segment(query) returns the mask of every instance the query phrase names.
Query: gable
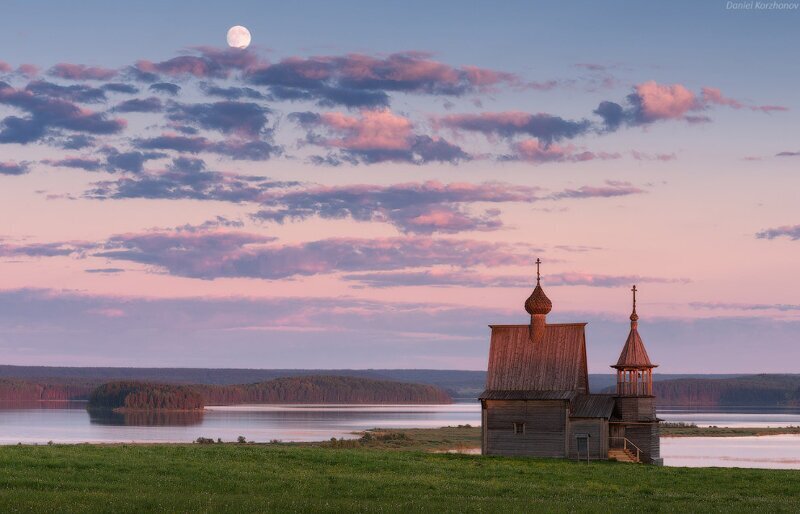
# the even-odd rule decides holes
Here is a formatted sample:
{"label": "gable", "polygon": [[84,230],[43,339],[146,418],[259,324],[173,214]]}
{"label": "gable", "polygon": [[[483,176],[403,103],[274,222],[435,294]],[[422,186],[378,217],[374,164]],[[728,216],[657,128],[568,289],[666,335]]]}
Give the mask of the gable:
{"label": "gable", "polygon": [[535,345],[529,338],[530,325],[500,325],[492,326],[491,340],[487,378],[487,390],[516,391],[572,391],[588,393],[588,381],[585,342],[585,323],[574,324],[547,324],[541,343]]}

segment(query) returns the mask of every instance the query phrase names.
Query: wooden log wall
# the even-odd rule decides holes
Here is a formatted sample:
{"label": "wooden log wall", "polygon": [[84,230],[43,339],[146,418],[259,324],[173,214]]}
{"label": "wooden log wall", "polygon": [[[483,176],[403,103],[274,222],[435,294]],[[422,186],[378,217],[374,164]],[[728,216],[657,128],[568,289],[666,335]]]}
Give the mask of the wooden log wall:
{"label": "wooden log wall", "polygon": [[[491,455],[522,455],[544,457],[565,457],[567,453],[567,434],[568,430],[567,401],[556,400],[548,401],[532,401],[486,400],[486,412],[485,453]],[[514,423],[525,423],[524,433],[520,434],[514,432]]]}

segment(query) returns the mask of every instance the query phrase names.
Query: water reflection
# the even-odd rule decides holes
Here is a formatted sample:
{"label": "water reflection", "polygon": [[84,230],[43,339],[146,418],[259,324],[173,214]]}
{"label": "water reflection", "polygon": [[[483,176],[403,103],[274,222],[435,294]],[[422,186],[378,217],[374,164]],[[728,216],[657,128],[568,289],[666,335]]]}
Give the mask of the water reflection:
{"label": "water reflection", "polygon": [[661,437],[661,452],[665,465],[672,466],[701,467],[732,467],[755,468],[800,469],[800,435],[776,435],[775,436],[731,437]]}
{"label": "water reflection", "polygon": [[658,416],[668,422],[675,422],[692,423],[702,427],[714,426],[725,427],[777,427],[800,426],[800,408],[794,407],[757,408],[747,407],[707,407],[703,408],[691,407],[660,407],[658,411]]}
{"label": "water reflection", "polygon": [[[205,412],[165,412],[89,413],[84,402],[38,402],[34,404],[0,404],[0,444],[32,443],[44,444],[51,440],[57,443],[178,442],[189,443],[200,437],[233,441],[240,435],[258,443],[272,440],[293,441],[322,441],[332,437],[345,438],[357,437],[356,432],[372,428],[429,428],[468,424],[480,426],[480,406],[476,401],[449,405],[251,405],[208,407]],[[775,468],[800,468],[800,435],[739,438],[662,438],[662,454],[668,466],[725,466]],[[758,411],[726,412],[721,410],[659,409],[659,416],[669,421],[684,421],[700,425],[737,426],[779,426],[783,424],[800,425],[800,409],[780,410],[766,409]]]}
{"label": "water reflection", "polygon": [[188,426],[201,424],[203,421],[204,411],[141,411],[117,412],[110,410],[88,410],[89,420],[90,424],[113,426],[151,426],[155,427],[164,426]]}
{"label": "water reflection", "polygon": [[347,438],[357,437],[356,432],[377,427],[405,428],[416,427],[439,427],[451,425],[472,424],[477,426],[480,422],[480,406],[475,402],[448,405],[371,405],[316,406],[302,405],[256,405],[221,407],[210,407],[198,417],[188,413],[107,413],[99,414],[87,412],[83,403],[76,408],[47,409],[35,408],[0,408],[0,444],[34,443],[129,442],[191,442],[201,437],[234,441],[241,435],[252,441],[263,442],[272,440],[293,441],[315,441],[326,440],[332,437]]}

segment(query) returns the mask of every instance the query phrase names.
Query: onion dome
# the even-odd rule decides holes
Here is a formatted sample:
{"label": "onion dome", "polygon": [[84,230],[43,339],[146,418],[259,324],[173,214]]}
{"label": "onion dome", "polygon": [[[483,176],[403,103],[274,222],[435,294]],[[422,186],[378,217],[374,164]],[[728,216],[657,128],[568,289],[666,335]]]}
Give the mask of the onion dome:
{"label": "onion dome", "polygon": [[540,259],[537,259],[537,283],[533,292],[525,302],[525,310],[531,315],[547,315],[552,309],[552,302],[545,294],[540,284],[540,277],[539,266],[541,263]]}
{"label": "onion dome", "polygon": [[537,280],[537,284],[533,292],[525,302],[525,309],[529,314],[534,315],[538,314],[541,315],[547,315],[552,309],[552,303],[545,293]]}

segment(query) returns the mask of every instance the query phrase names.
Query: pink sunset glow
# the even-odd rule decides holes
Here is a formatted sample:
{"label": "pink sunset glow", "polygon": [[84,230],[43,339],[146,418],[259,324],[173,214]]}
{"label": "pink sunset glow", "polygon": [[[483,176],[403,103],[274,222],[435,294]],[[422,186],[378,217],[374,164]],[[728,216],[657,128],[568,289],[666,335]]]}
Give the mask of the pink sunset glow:
{"label": "pink sunset glow", "polygon": [[[796,197],[800,148],[793,137],[798,99],[787,66],[767,60],[749,63],[754,73],[689,67],[691,54],[674,59],[627,45],[606,56],[587,40],[554,46],[529,29],[483,37],[499,27],[475,24],[468,37],[437,30],[383,34],[378,45],[354,38],[369,26],[330,39],[338,24],[327,22],[311,45],[263,39],[245,50],[216,47],[218,40],[186,37],[169,48],[130,44],[100,52],[21,53],[0,59],[0,194],[4,222],[0,237],[0,340],[10,364],[56,364],[64,346],[75,350],[71,362],[125,365],[183,365],[186,354],[196,356],[195,365],[274,367],[486,367],[486,324],[525,321],[523,304],[535,282],[533,261],[542,258],[542,283],[553,303],[553,320],[589,321],[590,367],[606,366],[624,338],[632,283],[640,287],[640,329],[666,372],[788,371],[789,361],[755,349],[767,338],[788,357],[800,357],[795,342],[800,320],[796,266],[800,249]],[[161,350],[158,363],[133,350],[143,342]],[[674,357],[673,346],[697,356],[695,369]],[[703,357],[723,354],[712,370]],[[520,44],[511,34],[532,38]]]}

